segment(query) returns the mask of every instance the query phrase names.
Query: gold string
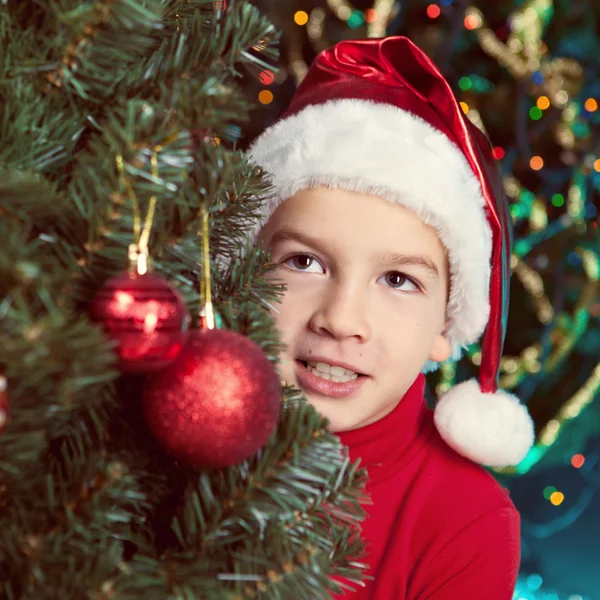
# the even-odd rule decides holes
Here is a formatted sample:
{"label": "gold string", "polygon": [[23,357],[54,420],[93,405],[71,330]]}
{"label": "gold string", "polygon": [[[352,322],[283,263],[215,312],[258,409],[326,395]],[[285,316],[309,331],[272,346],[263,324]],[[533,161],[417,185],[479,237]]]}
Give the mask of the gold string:
{"label": "gold string", "polygon": [[[130,267],[131,271],[141,275],[145,274],[148,269],[148,261],[149,251],[148,244],[154,218],[157,200],[157,196],[153,194],[150,199],[148,210],[142,228],[140,207],[134,190],[130,180],[126,177],[123,156],[119,154],[115,158],[119,178],[119,182],[121,189],[126,188],[132,207],[133,215],[133,230],[134,242],[129,247],[129,253]],[[158,179],[158,152],[162,150],[162,146],[158,145],[153,148],[151,161],[152,171],[152,176],[155,181]]]}
{"label": "gold string", "polygon": [[215,316],[212,301],[211,278],[209,244],[209,221],[205,198],[203,198],[201,204],[202,234],[202,259],[201,257],[202,271],[200,277],[200,295],[201,299],[200,324],[202,329],[215,329]]}

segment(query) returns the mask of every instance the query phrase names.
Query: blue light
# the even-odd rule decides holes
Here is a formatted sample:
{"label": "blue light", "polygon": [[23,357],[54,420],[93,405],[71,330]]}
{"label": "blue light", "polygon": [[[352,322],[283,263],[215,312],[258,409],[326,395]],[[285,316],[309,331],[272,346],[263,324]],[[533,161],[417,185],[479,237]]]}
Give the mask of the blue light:
{"label": "blue light", "polygon": [[442,6],[449,6],[452,4],[453,0],[440,0],[439,3]]}
{"label": "blue light", "polygon": [[585,217],[589,219],[593,219],[597,214],[597,210],[595,206],[592,204],[588,204],[585,208]]}
{"label": "blue light", "polygon": [[544,82],[544,77],[542,73],[539,71],[535,71],[537,72],[533,73],[531,78],[533,83],[537,85],[539,85]]}
{"label": "blue light", "polygon": [[543,581],[542,577],[538,574],[531,574],[527,579],[527,585],[528,589],[532,591],[536,591],[540,589],[542,585]]}
{"label": "blue light", "polygon": [[574,252],[570,252],[567,258],[568,263],[572,266],[576,266],[580,264],[581,260],[581,258],[578,253]]}

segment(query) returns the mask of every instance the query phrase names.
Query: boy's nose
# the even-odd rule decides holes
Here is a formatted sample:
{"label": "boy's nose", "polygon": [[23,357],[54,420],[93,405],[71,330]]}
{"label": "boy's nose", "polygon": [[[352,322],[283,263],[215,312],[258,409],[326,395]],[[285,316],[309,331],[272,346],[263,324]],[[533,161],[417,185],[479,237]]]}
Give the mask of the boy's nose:
{"label": "boy's nose", "polygon": [[371,330],[369,323],[366,296],[338,286],[328,291],[315,309],[309,322],[309,327],[318,334],[328,334],[338,340],[355,337],[364,342],[370,338]]}

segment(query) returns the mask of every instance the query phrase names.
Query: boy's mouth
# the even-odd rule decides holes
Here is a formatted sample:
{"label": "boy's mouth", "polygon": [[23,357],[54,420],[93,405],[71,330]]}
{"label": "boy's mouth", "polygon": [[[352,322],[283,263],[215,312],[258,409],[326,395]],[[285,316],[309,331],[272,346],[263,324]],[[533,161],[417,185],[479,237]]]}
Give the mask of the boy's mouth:
{"label": "boy's mouth", "polygon": [[364,377],[367,375],[342,366],[325,362],[313,360],[296,359],[301,365],[315,375],[327,380],[330,380],[336,382],[344,382],[353,380],[359,377]]}
{"label": "boy's mouth", "polygon": [[338,365],[332,365],[318,361],[310,361],[299,359],[296,360],[296,373],[300,388],[307,392],[315,393],[321,396],[333,398],[344,398],[358,393],[358,391],[369,377],[363,374],[356,373]]}

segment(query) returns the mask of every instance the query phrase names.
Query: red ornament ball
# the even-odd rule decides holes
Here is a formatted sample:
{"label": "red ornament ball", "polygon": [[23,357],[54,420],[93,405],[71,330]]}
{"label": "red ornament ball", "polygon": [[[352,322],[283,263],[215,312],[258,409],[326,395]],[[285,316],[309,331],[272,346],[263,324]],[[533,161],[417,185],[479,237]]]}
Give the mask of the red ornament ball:
{"label": "red ornament ball", "polygon": [[175,362],[169,367],[148,380],[144,396],[144,411],[149,428],[163,447],[177,459],[202,468],[221,468],[233,465],[251,456],[267,442],[278,421],[282,404],[280,380],[273,366],[260,347],[244,336],[229,330],[212,329],[192,332],[188,342]]}
{"label": "red ornament ball", "polygon": [[179,354],[187,340],[190,318],[187,307],[182,297],[174,287],[162,277],[151,273],[140,275],[133,273],[127,273],[108,280],[94,298],[90,310],[91,319],[102,324],[108,336],[118,343],[116,349],[120,370],[132,373],[146,373],[162,369],[171,363]]}

